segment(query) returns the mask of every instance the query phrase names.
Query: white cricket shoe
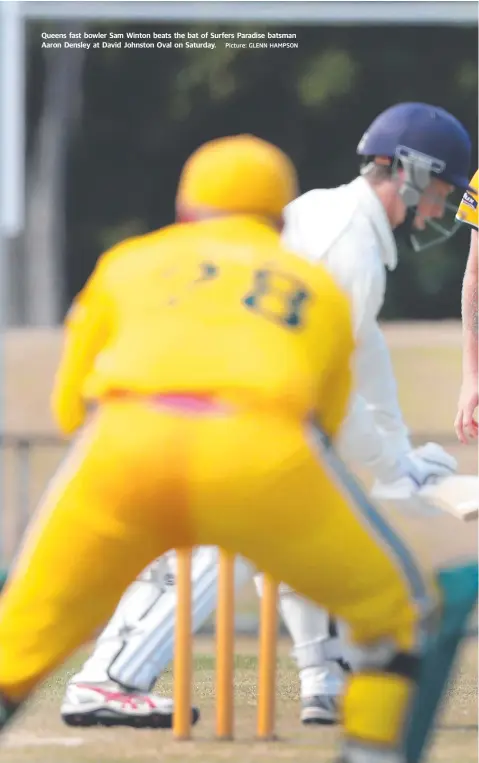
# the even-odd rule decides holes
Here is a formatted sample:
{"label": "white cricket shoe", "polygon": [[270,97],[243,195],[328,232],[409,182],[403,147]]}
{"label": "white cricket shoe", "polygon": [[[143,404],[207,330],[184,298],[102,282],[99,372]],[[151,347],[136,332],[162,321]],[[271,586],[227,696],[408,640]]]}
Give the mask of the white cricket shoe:
{"label": "white cricket shoe", "polygon": [[[174,707],[172,699],[164,698],[152,693],[129,692],[114,682],[106,682],[97,684],[85,683],[69,683],[61,708],[61,716],[64,722],[70,726],[83,727],[98,726],[128,726],[138,728],[172,728]],[[198,721],[200,713],[198,707],[192,707],[192,725]]]}
{"label": "white cricket shoe", "polygon": [[317,695],[311,697],[303,698],[302,703],[300,719],[304,725],[333,725],[339,723],[339,716],[338,697],[327,695]]}

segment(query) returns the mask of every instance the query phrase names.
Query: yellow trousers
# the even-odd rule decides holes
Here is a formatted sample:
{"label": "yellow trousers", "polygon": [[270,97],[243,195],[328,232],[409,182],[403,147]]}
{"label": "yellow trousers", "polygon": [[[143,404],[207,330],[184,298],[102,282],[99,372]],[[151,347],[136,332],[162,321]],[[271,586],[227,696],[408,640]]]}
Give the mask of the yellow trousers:
{"label": "yellow trousers", "polygon": [[[430,606],[435,594],[409,551],[404,547],[330,451],[312,429],[272,412],[221,410],[206,414],[186,415],[146,401],[121,400],[102,403],[53,479],[30,527],[0,603],[0,692],[13,701],[21,701],[45,677],[107,620],[125,589],[148,563],[171,548],[196,545],[216,545],[248,558],[258,567],[349,622],[354,640],[365,646],[386,639],[402,652],[415,652],[423,610]],[[378,693],[384,705],[384,688],[359,683],[360,675],[346,697],[346,711],[352,713],[350,727],[354,731],[359,705],[364,716],[364,695]],[[410,688],[390,683],[394,707],[406,705]],[[362,727],[377,723],[372,710],[370,720],[361,719]],[[390,735],[389,731],[379,731],[378,741]]]}

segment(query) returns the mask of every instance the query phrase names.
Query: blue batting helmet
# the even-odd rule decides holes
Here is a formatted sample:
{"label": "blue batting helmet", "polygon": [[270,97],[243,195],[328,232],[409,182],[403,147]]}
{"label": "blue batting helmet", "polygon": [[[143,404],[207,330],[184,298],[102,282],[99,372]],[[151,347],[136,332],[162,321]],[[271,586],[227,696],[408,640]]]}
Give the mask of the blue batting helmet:
{"label": "blue batting helmet", "polygon": [[[389,159],[392,175],[396,174],[399,166],[404,171],[404,182],[398,192],[408,210],[404,223],[396,228],[396,237],[404,238],[417,252],[446,240],[454,234],[459,226],[455,218],[456,205],[445,201],[443,217],[451,213],[451,220],[448,225],[435,219],[426,219],[426,237],[417,231],[414,224],[418,206],[432,179],[437,178],[463,191],[469,188],[469,170],[471,150],[471,142],[468,132],[456,118],[442,108],[422,103],[401,103],[389,108],[378,116],[364,134],[357,148],[357,153],[364,158],[362,174],[366,174],[375,158]],[[428,236],[431,229],[436,233],[435,239]]]}
{"label": "blue batting helmet", "polygon": [[401,159],[411,156],[429,165],[429,170],[436,177],[461,189],[468,189],[471,142],[468,132],[456,118],[442,108],[422,103],[401,103],[389,108],[378,116],[364,134],[356,150],[359,155],[367,157],[378,156]]}

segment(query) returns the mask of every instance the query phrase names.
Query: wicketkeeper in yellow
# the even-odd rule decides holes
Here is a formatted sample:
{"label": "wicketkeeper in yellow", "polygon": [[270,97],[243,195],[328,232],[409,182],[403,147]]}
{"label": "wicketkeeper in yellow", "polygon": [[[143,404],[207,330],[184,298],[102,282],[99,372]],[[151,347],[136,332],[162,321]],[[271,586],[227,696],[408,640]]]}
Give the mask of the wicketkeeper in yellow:
{"label": "wicketkeeper in yellow", "polygon": [[[65,345],[54,389],[53,406],[59,426],[68,435],[80,430],[69,454],[49,486],[26,536],[0,604],[0,726],[4,724],[35,687],[108,619],[123,591],[148,563],[171,548],[213,544],[239,554],[348,622],[364,657],[364,667],[352,676],[344,701],[345,740],[341,758],[348,763],[403,763],[410,741],[409,715],[428,642],[426,619],[438,609],[439,594],[410,551],[402,544],[340,463],[331,444],[346,413],[351,384],[352,325],[348,301],[324,269],[299,258],[280,244],[281,212],[297,193],[296,173],[289,159],[276,147],[252,136],[237,136],[206,143],[185,163],[177,196],[178,224],[119,244],[101,258],[89,282],[74,303],[66,322]],[[419,753],[407,753],[407,762],[419,760]]]}

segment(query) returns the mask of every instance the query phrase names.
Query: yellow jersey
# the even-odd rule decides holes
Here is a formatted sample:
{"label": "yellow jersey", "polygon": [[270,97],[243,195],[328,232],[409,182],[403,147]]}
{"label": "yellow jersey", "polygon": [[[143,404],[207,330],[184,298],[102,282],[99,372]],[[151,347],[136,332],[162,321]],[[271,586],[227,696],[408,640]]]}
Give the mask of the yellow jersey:
{"label": "yellow jersey", "polygon": [[465,192],[462,199],[457,212],[456,219],[467,224],[477,230],[478,228],[478,183],[479,169],[475,174],[470,183],[471,189],[474,189],[474,192],[468,191]]}
{"label": "yellow jersey", "polygon": [[353,347],[353,332],[349,301],[322,266],[312,265],[283,247],[279,233],[261,219],[248,216],[230,216],[192,223],[176,224],[147,235],[125,241],[102,256],[89,282],[75,301],[66,322],[66,342],[53,393],[53,409],[61,429],[70,433],[84,422],[86,400],[98,400],[115,391],[127,390],[142,394],[199,393],[243,400],[255,407],[274,406],[299,417],[319,413],[325,431],[332,436],[344,416],[351,383],[349,365]]}

